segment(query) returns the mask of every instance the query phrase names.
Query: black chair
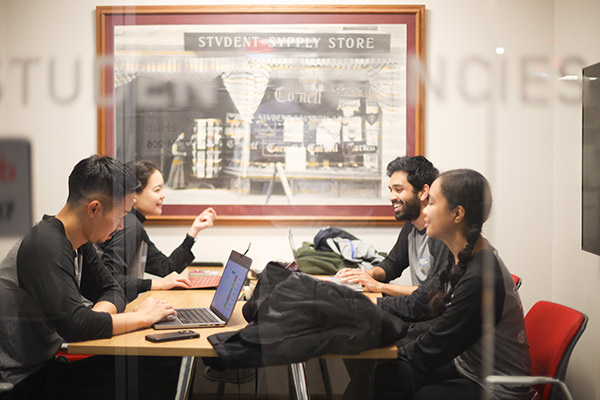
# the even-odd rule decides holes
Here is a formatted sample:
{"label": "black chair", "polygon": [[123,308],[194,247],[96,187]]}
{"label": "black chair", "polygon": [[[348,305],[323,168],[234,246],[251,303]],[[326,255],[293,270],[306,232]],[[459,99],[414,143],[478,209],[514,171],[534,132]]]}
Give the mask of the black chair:
{"label": "black chair", "polygon": [[226,383],[236,384],[242,384],[250,382],[256,375],[256,369],[227,369],[223,371],[218,371],[210,367],[206,367],[202,374],[207,380],[218,383],[217,398],[222,400]]}

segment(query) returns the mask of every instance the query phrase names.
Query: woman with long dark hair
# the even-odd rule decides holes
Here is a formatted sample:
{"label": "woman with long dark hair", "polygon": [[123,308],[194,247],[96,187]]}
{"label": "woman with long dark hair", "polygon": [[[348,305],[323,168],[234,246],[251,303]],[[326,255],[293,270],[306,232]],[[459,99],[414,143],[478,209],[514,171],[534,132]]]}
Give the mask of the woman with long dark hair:
{"label": "woman with long dark hair", "polygon": [[[442,173],[431,185],[429,204],[425,209],[427,234],[444,242],[451,251],[452,261],[429,288],[421,287],[410,296],[381,298],[379,303],[384,309],[408,321],[418,321],[436,318],[432,328],[410,341],[406,338],[400,347],[398,359],[378,366],[375,370],[373,386],[375,398],[434,400],[439,399],[482,399],[485,373],[505,375],[529,375],[530,361],[521,303],[511,276],[495,250],[481,234],[482,227],[489,215],[492,199],[488,181],[478,172],[466,168]],[[529,400],[533,393],[528,386],[517,387],[498,385],[491,387],[491,399]],[[493,352],[490,366],[485,366],[483,318],[483,312],[492,314],[492,325],[486,340],[493,340]],[[490,284],[484,290],[484,275]]]}

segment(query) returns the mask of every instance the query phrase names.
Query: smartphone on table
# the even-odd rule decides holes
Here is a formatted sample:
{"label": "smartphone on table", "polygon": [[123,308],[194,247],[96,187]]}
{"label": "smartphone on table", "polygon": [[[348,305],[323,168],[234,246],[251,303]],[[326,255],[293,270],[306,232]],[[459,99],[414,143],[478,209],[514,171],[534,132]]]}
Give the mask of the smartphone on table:
{"label": "smartphone on table", "polygon": [[200,334],[194,331],[190,330],[179,330],[181,331],[170,332],[155,334],[150,334],[145,336],[146,340],[156,343],[170,341],[187,339],[200,337]]}

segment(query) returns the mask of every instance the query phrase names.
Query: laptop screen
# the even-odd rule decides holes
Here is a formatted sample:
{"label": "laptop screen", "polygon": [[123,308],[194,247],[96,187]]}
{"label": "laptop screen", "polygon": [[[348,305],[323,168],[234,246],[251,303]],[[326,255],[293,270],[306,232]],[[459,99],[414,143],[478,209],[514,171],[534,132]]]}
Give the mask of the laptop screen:
{"label": "laptop screen", "polygon": [[217,288],[210,307],[219,317],[226,321],[230,318],[240,293],[251,263],[251,259],[236,252],[232,251],[229,259],[225,267],[219,284]]}
{"label": "laptop screen", "polygon": [[296,249],[292,232],[291,227],[289,227],[288,230],[288,239],[293,256],[293,261],[289,264],[285,268],[292,271],[299,271],[299,266],[297,250]]}
{"label": "laptop screen", "polygon": [[293,256],[294,260],[294,261],[298,262],[298,256],[294,241],[292,231],[290,226],[288,229],[288,239]]}

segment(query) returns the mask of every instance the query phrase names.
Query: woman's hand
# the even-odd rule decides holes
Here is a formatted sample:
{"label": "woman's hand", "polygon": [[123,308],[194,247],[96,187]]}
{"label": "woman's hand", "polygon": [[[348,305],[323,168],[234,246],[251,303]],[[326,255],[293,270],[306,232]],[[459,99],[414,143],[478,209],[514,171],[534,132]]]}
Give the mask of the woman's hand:
{"label": "woman's hand", "polygon": [[209,227],[213,226],[217,216],[216,212],[211,206],[200,213],[196,218],[192,224],[188,233],[191,237],[196,238],[198,232]]}
{"label": "woman's hand", "polygon": [[175,287],[190,288],[191,284],[190,280],[186,277],[176,272],[173,272],[168,275],[160,279],[156,280],[152,280],[151,289],[154,290],[167,290]]}

